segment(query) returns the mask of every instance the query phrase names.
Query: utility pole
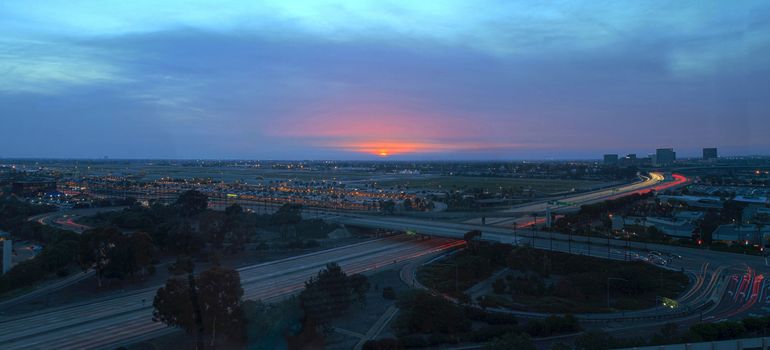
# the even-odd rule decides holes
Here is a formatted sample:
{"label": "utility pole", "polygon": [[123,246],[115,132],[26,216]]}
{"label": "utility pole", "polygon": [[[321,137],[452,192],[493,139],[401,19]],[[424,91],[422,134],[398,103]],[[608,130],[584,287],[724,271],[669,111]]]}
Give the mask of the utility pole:
{"label": "utility pole", "polygon": [[553,251],[553,231],[549,231],[550,248],[551,251]]}
{"label": "utility pole", "polygon": [[592,243],[591,238],[589,235],[588,237],[586,237],[587,246],[588,254],[589,258],[591,255],[591,247]]}
{"label": "utility pole", "polygon": [[[607,233],[607,256],[609,260],[610,258],[610,238],[612,230],[610,225],[610,228]],[[609,215],[610,223],[612,219],[612,214],[609,214]],[[609,224],[611,225],[611,223]]]}

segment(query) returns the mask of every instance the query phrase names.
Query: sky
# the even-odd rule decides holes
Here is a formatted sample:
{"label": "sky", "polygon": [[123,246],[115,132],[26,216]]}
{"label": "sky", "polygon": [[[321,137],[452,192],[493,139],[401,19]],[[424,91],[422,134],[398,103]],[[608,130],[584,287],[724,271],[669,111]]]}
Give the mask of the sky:
{"label": "sky", "polygon": [[719,147],[721,155],[770,154],[770,2],[762,0],[722,1],[499,1],[493,0],[393,1],[309,0],[303,1],[7,0],[0,4],[0,157],[232,159],[553,159],[598,158],[605,153],[635,153],[644,156],[661,147],[674,147],[680,155],[698,155],[702,147]]}

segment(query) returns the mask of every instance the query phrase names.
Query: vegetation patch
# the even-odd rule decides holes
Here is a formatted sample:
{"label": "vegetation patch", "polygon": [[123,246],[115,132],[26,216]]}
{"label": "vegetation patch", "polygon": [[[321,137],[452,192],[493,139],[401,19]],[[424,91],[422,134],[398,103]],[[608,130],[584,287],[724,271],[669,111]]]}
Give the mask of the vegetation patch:
{"label": "vegetation patch", "polygon": [[520,348],[518,347],[509,347],[513,344],[521,345],[524,349],[532,347],[531,337],[543,337],[576,332],[581,329],[577,321],[572,315],[552,316],[542,320],[531,320],[525,324],[520,324],[514,316],[506,313],[492,312],[467,305],[458,305],[441,296],[436,296],[424,291],[409,291],[399,296],[397,304],[400,310],[392,326],[397,339],[374,341],[364,347],[373,349],[386,345],[390,348],[411,348],[434,347],[444,344],[495,342],[497,349]]}
{"label": "vegetation patch", "polygon": [[[490,278],[497,271],[507,267],[511,271],[493,281],[485,289],[481,288],[482,295],[474,300],[484,307],[501,307],[524,311],[559,313],[581,313],[644,309],[656,306],[660,297],[675,298],[687,289],[689,280],[683,273],[667,270],[639,261],[628,262],[616,261],[609,263],[606,259],[520,247],[513,248],[509,245],[480,243],[470,239],[467,249],[422,267],[418,272],[418,281],[425,286],[463,301],[469,302],[468,289],[477,284]],[[608,308],[608,291],[610,304]]]}
{"label": "vegetation patch", "polygon": [[487,306],[500,306],[529,311],[581,313],[586,312],[601,312],[619,310],[638,310],[656,306],[659,297],[675,298],[685,290],[689,282],[687,276],[679,272],[667,270],[639,261],[628,262],[616,261],[609,263],[604,259],[558,252],[553,252],[523,247],[518,247],[511,250],[507,258],[507,266],[514,272],[495,281],[492,296],[480,300]]}
{"label": "vegetation patch", "polygon": [[488,278],[495,272],[506,266],[506,257],[511,248],[511,245],[497,244],[469,245],[466,249],[422,267],[417,274],[418,281],[425,286],[454,297],[462,297],[464,291],[476,284]]}

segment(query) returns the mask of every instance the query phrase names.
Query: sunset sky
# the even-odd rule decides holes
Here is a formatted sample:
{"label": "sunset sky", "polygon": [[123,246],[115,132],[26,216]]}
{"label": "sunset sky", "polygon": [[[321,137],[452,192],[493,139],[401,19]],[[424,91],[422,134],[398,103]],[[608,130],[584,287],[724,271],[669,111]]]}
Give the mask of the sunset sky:
{"label": "sunset sky", "polygon": [[604,153],[652,153],[657,147],[674,147],[681,155],[696,155],[702,147],[720,147],[720,154],[770,154],[770,2],[766,1],[445,1],[180,1],[30,0],[0,2],[0,157],[328,159],[534,159],[598,158]]}

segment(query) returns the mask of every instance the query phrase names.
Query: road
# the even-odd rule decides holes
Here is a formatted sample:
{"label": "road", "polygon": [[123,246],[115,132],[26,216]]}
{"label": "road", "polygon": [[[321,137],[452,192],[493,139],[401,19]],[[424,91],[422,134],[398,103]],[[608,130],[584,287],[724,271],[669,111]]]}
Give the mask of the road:
{"label": "road", "polygon": [[470,230],[480,230],[484,240],[515,244],[526,244],[539,248],[619,260],[649,260],[649,252],[655,251],[669,258],[657,263],[666,268],[685,271],[693,277],[693,289],[679,298],[680,308],[674,310],[660,309],[634,313],[603,315],[598,314],[585,317],[596,320],[631,321],[642,316],[650,321],[666,315],[673,317],[687,310],[693,311],[703,309],[704,320],[738,319],[753,314],[766,313],[770,308],[770,286],[765,278],[770,271],[767,260],[763,257],[668,245],[654,244],[593,237],[570,236],[562,234],[523,229],[514,230],[506,228],[458,223],[436,222],[407,218],[338,216],[326,219],[349,225],[396,230],[409,231],[420,234],[460,239]]}
{"label": "road", "polygon": [[30,217],[26,220],[31,221],[36,221],[41,224],[75,232],[81,233],[91,227],[75,222],[78,217],[92,216],[104,212],[108,212],[122,210],[128,207],[120,206],[118,207],[105,207],[95,208],[73,209],[46,213]]}
{"label": "road", "polygon": [[[117,296],[47,309],[29,314],[0,318],[0,349],[46,349],[54,347],[58,349],[112,348],[125,342],[157,336],[174,330],[160,323],[152,323],[152,300],[158,287],[129,292]],[[394,237],[375,240],[238,269],[243,285],[245,299],[277,300],[300,290],[306,281],[329,262],[336,262],[348,273],[365,273],[400,262],[460,245],[464,242],[448,239],[419,240],[402,235]]]}
{"label": "road", "polygon": [[[681,305],[677,310],[654,309],[631,313],[582,316],[584,320],[595,322],[615,322],[629,329],[648,327],[656,322],[670,322],[672,316],[683,324],[705,320],[734,319],[766,311],[770,305],[765,277],[770,269],[765,258],[698,249],[597,238],[576,237],[530,230],[469,223],[454,223],[397,217],[369,216],[339,213],[322,213],[325,219],[349,225],[414,232],[443,238],[422,241],[403,237],[379,240],[240,269],[246,299],[275,300],[300,290],[307,279],[329,262],[336,261],[349,273],[365,272],[460,245],[459,239],[470,230],[482,230],[482,239],[517,244],[529,244],[535,247],[620,260],[641,259],[651,250],[681,257],[669,259],[665,267],[684,270],[693,277],[693,288],[679,298]],[[151,322],[151,301],[157,287],[108,299],[63,306],[34,313],[0,319],[0,347],[7,349],[48,348],[53,344],[62,349],[106,347],[171,331],[161,324]],[[643,182],[625,187],[623,191],[597,192],[570,197],[568,201],[586,203],[654,189],[658,191],[685,183],[687,178],[674,176],[670,181]],[[689,309],[698,310],[698,314],[679,315]],[[93,334],[105,335],[96,338]]]}
{"label": "road", "polygon": [[[534,213],[542,217],[550,206],[553,214],[577,211],[583,205],[621,197],[634,193],[644,193],[654,190],[658,192],[686,184],[690,180],[679,174],[674,174],[668,178],[660,173],[652,172],[643,181],[585,193],[560,197],[516,206],[497,214],[489,214],[491,216],[502,214],[506,217],[492,217],[486,218],[485,223],[489,225],[506,226],[511,226],[515,223],[521,227],[532,225],[536,219],[528,217]],[[482,224],[482,218],[475,218],[465,222],[472,224]],[[541,217],[537,222],[538,224],[546,220]],[[551,204],[557,201],[561,204]]]}

